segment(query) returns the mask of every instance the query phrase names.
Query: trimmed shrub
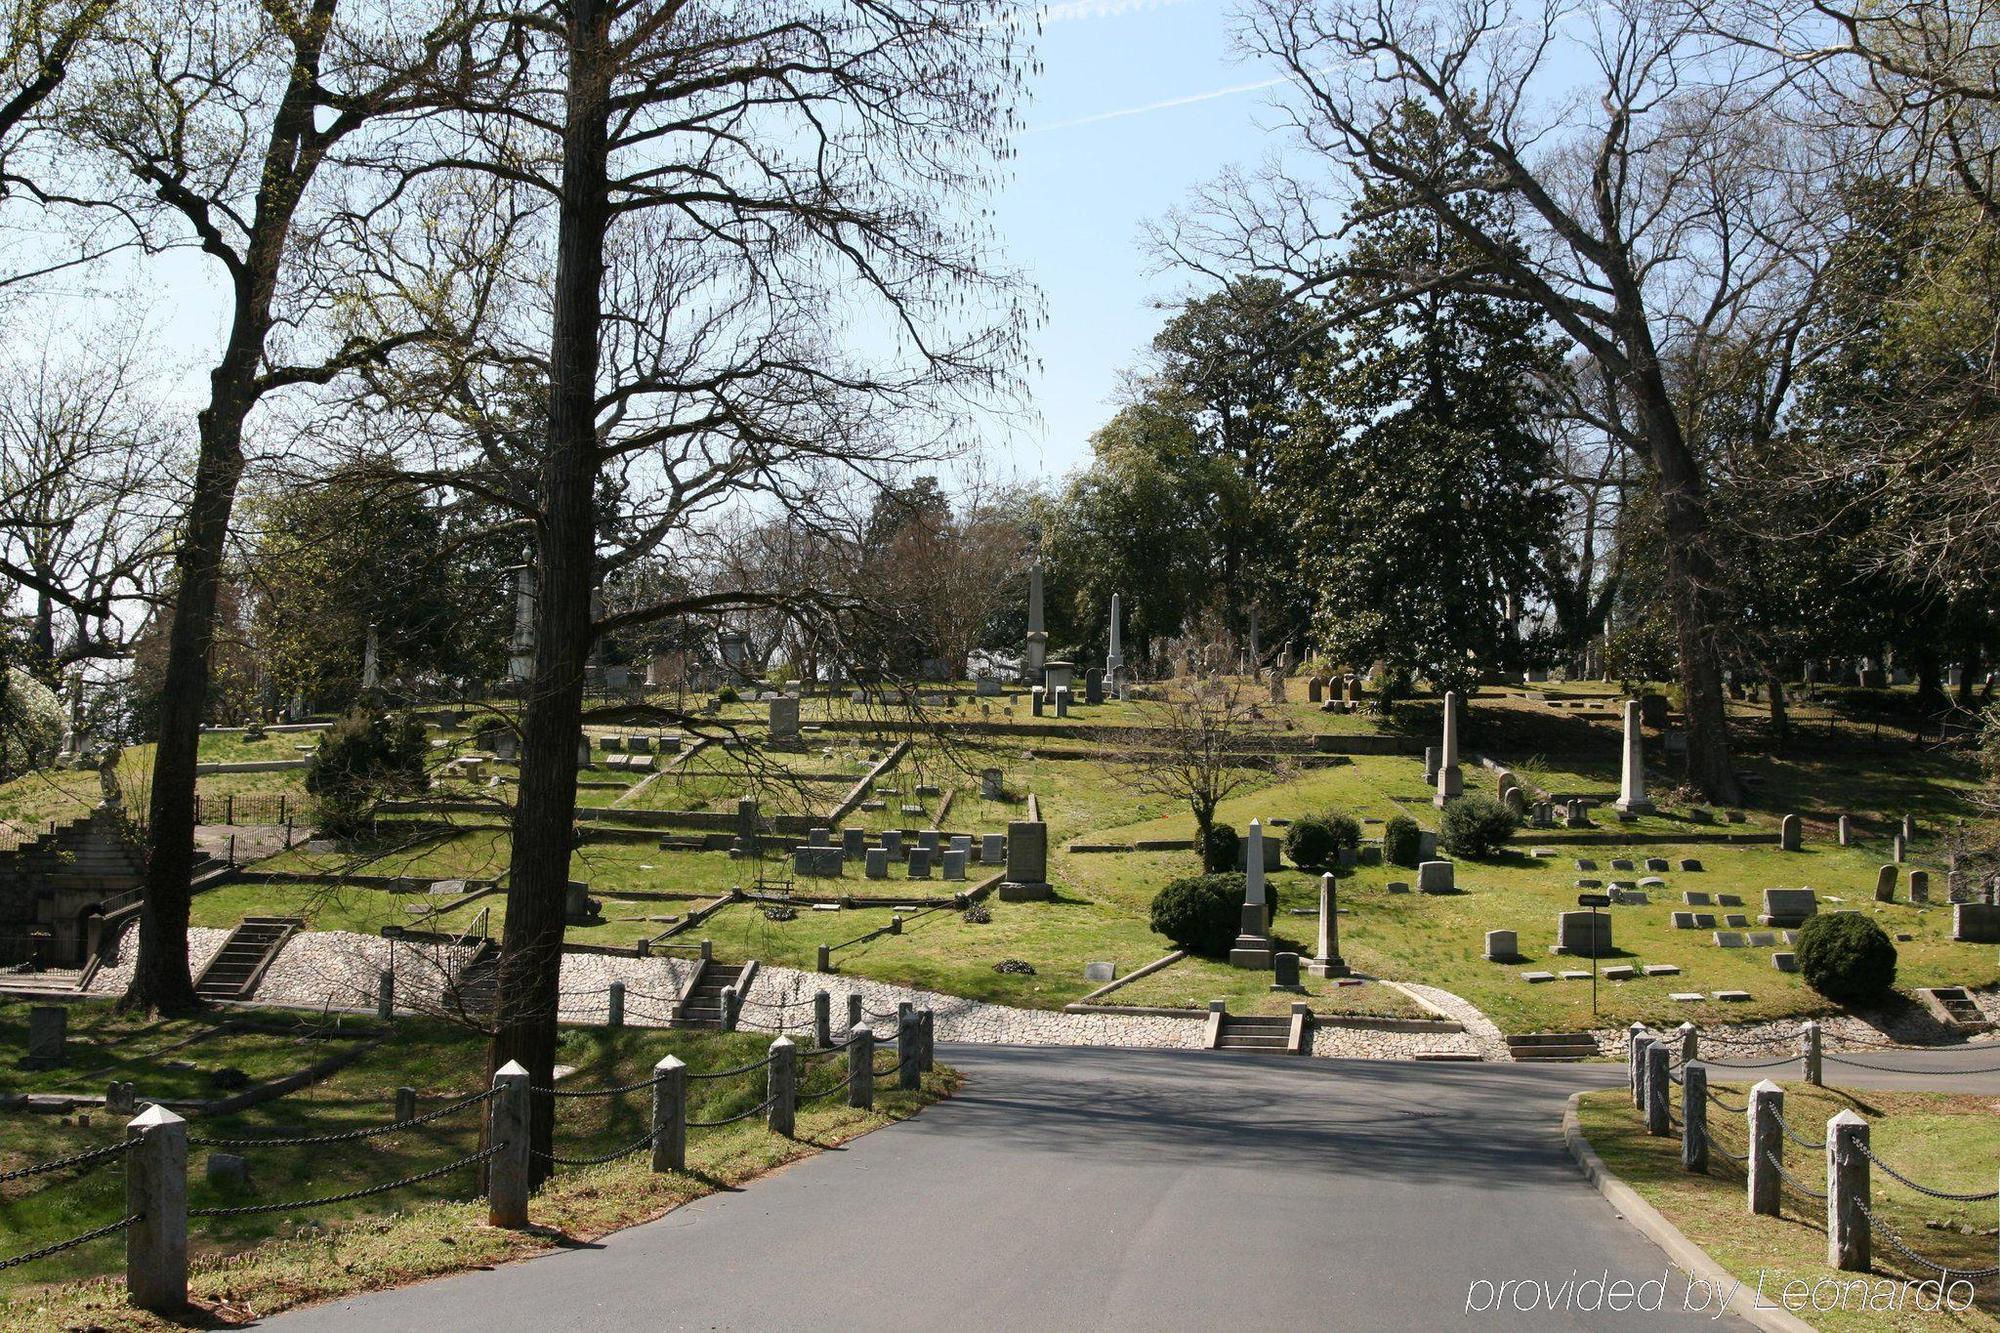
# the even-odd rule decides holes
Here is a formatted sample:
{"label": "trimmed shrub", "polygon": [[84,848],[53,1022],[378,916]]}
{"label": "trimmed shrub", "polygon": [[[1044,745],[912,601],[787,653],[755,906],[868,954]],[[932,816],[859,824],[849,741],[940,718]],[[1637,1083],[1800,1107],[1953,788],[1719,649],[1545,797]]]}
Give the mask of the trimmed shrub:
{"label": "trimmed shrub", "polygon": [[1294,819],[1287,828],[1283,842],[1285,854],[1300,869],[1322,870],[1333,862],[1336,848],[1333,831],[1324,818],[1307,814]]}
{"label": "trimmed shrub", "polygon": [[1360,822],[1353,817],[1340,812],[1328,812],[1320,817],[1331,833],[1336,851],[1340,849],[1359,850],[1362,832]]}
{"label": "trimmed shrub", "polygon": [[1450,801],[1444,808],[1440,824],[1439,840],[1442,847],[1453,856],[1476,859],[1489,857],[1503,845],[1519,827],[1519,818],[1499,802],[1485,795],[1469,795]]}
{"label": "trimmed shrub", "polygon": [[1233,826],[1225,823],[1215,823],[1209,830],[1202,851],[1204,869],[1211,872],[1227,872],[1234,869],[1240,847],[1241,839]]}
{"label": "trimmed shrub", "polygon": [[738,693],[732,686],[724,685],[717,691],[717,703],[724,705],[732,705],[740,702],[740,697]]}
{"label": "trimmed shrub", "polygon": [[1898,953],[1890,937],[1872,920],[1852,911],[1810,916],[1799,929],[1794,950],[1802,977],[1816,992],[1836,1001],[1864,1001],[1881,997],[1894,986]]}
{"label": "trimmed shrub", "polygon": [[1154,897],[1150,912],[1151,928],[1180,947],[1204,956],[1219,957],[1227,954],[1238,933],[1246,892],[1245,875],[1232,872],[1188,877],[1171,882]]}
{"label": "trimmed shrub", "polygon": [[1416,867],[1419,863],[1421,832],[1419,825],[1407,815],[1398,814],[1391,817],[1384,826],[1383,839],[1383,858],[1388,863],[1408,867]]}
{"label": "trimmed shrub", "polygon": [[319,800],[318,826],[333,837],[352,837],[364,829],[376,800],[420,793],[428,787],[427,765],[430,749],[424,726],[414,718],[372,714],[357,710],[341,718],[319,738],[315,765],[306,773],[305,788]]}

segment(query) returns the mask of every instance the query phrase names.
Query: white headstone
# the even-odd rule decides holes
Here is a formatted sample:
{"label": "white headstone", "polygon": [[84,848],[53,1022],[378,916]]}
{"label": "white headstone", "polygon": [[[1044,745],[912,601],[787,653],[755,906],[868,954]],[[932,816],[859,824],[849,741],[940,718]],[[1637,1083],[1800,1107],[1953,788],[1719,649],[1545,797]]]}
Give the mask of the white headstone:
{"label": "white headstone", "polygon": [[1263,829],[1260,821],[1255,819],[1250,822],[1245,842],[1246,862],[1246,906],[1262,906],[1266,903],[1265,864],[1263,845]]}
{"label": "white headstone", "polygon": [[1644,771],[1643,734],[1641,727],[1641,705],[1637,699],[1628,699],[1624,705],[1624,727],[1621,794],[1615,804],[1617,811],[1638,814],[1651,813],[1655,808],[1647,797]]}

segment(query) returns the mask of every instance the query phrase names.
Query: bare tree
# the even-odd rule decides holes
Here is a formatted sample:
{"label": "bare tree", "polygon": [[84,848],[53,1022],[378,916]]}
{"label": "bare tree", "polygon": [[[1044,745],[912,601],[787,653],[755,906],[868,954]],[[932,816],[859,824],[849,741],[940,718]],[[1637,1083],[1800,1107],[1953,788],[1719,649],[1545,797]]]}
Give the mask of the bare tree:
{"label": "bare tree", "polygon": [[53,336],[0,367],[0,573],[15,583],[30,603],[31,649],[41,670],[59,673],[79,663],[125,657],[160,591],[180,495],[178,450],[163,409],[141,366],[146,353],[136,331],[96,330],[80,338]]}
{"label": "bare tree", "polygon": [[1209,863],[1217,807],[1235,793],[1268,781],[1276,760],[1265,747],[1260,754],[1259,739],[1268,734],[1252,691],[1236,678],[1217,676],[1176,678],[1159,687],[1159,694],[1139,704],[1140,723],[1133,727],[1100,731],[1097,741],[1135,790],[1186,803],[1195,821],[1198,851],[1207,871],[1233,869]]}
{"label": "bare tree", "polygon": [[130,187],[96,200],[103,213],[126,220],[147,247],[193,246],[217,265],[230,318],[196,422],[199,446],[174,558],[173,605],[151,791],[150,848],[138,963],[126,1004],[172,1011],[196,1006],[186,955],[197,747],[216,623],[217,590],[253,412],[269,398],[322,387],[422,336],[425,322],[409,306],[451,288],[450,273],[384,272],[345,260],[358,231],[377,241],[401,220],[395,207],[368,209],[372,160],[451,91],[475,78],[464,53],[480,12],[452,0],[369,6],[357,0],[276,0],[251,8],[208,0],[142,0],[119,8],[116,28],[94,45],[88,68],[65,81],[57,122],[82,157],[80,177],[97,171]]}
{"label": "bare tree", "polygon": [[[1640,0],[1621,0],[1583,12],[1559,1],[1481,6],[1384,0],[1249,0],[1240,37],[1247,50],[1277,65],[1290,85],[1286,123],[1307,159],[1324,164],[1323,177],[1273,165],[1256,179],[1227,175],[1156,233],[1165,252],[1216,279],[1247,269],[1284,275],[1301,291],[1323,290],[1356,275],[1392,284],[1391,301],[1449,285],[1534,303],[1593,359],[1614,389],[1661,513],[1694,781],[1715,800],[1739,799],[1726,731],[1717,634],[1722,580],[1710,547],[1706,483],[1689,413],[1710,347],[1787,334],[1775,312],[1799,311],[1794,233],[1813,197],[1782,156],[1807,147],[1775,130],[1769,80],[1747,79],[1692,22]],[[1454,234],[1477,258],[1454,272],[1359,271],[1343,265],[1344,207],[1371,187],[1388,208],[1420,214]],[[1410,107],[1433,119],[1467,150],[1466,169],[1441,172],[1398,126]],[[1698,373],[1674,378],[1670,357]]]}

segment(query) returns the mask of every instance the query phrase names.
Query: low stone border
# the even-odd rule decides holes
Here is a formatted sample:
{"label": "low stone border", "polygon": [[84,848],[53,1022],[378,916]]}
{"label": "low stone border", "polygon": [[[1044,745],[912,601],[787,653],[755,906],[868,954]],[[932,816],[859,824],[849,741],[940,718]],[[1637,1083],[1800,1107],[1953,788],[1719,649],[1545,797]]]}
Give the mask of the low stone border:
{"label": "low stone border", "polygon": [[1583,1174],[1623,1218],[1660,1249],[1687,1274],[1712,1285],[1722,1283],[1734,1291],[1727,1309],[1768,1333],[1814,1333],[1811,1325],[1782,1309],[1758,1304],[1733,1277],[1628,1185],[1608,1170],[1581,1130],[1578,1109],[1583,1093],[1572,1093],[1566,1104],[1562,1125],[1565,1144]]}
{"label": "low stone border", "polygon": [[[1358,1031],[1464,1034],[1465,1025],[1448,1019],[1414,1019],[1352,1014],[1326,1014],[1314,1012],[1309,1021],[1315,1027],[1335,1027]],[[1088,1003],[1080,1001],[1067,1004],[1062,1012],[1074,1014],[1119,1015],[1154,1017],[1168,1017],[1207,1020],[1212,1010],[1154,1006],[1126,1006]]]}

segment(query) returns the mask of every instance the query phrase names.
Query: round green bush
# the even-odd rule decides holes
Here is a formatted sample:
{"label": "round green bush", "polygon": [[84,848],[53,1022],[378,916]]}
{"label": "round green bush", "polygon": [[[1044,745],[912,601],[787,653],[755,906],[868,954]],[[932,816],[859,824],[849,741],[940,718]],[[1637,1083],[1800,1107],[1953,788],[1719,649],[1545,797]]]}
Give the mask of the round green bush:
{"label": "round green bush", "polygon": [[1188,877],[1171,882],[1154,897],[1150,910],[1151,928],[1180,947],[1205,956],[1224,957],[1238,934],[1246,891],[1245,875],[1232,872]]}
{"label": "round green bush", "polygon": [[1503,845],[1519,827],[1519,817],[1494,799],[1484,795],[1468,795],[1449,801],[1442,812],[1439,836],[1440,845],[1453,856],[1476,859],[1489,857]]}
{"label": "round green bush", "polygon": [[1794,948],[1801,975],[1816,992],[1836,1001],[1861,1001],[1879,998],[1894,986],[1898,953],[1890,937],[1872,920],[1852,911],[1810,916],[1799,929]]}
{"label": "round green bush", "polygon": [[1407,815],[1398,814],[1391,817],[1384,826],[1383,839],[1383,857],[1387,863],[1409,867],[1419,865],[1421,842],[1421,831],[1417,823]]}
{"label": "round green bush", "polygon": [[377,800],[420,793],[428,787],[426,765],[431,751],[423,724],[412,718],[375,715],[359,710],[347,714],[320,736],[315,764],[306,774],[305,789],[318,798],[318,826],[333,837],[350,837],[362,832]]}
{"label": "round green bush", "polygon": [[1328,812],[1320,817],[1331,833],[1335,849],[1358,850],[1361,842],[1361,824],[1353,817],[1339,812]]}
{"label": "round green bush", "polygon": [[1294,819],[1286,829],[1283,842],[1285,855],[1300,869],[1315,870],[1323,869],[1333,862],[1336,848],[1333,831],[1325,819],[1318,816],[1306,815]]}
{"label": "round green bush", "polygon": [[1234,826],[1224,823],[1216,823],[1210,827],[1202,850],[1204,869],[1211,872],[1226,872],[1234,869],[1240,848],[1240,838]]}

